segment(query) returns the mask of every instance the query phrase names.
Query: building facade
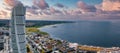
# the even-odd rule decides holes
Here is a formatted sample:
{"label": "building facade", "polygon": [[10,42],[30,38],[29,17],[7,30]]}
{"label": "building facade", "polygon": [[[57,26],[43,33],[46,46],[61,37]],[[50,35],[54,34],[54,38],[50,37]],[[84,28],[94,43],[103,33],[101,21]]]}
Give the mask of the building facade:
{"label": "building facade", "polygon": [[15,6],[12,10],[11,24],[11,34],[10,32],[11,36],[11,40],[12,52],[15,53],[27,53],[26,50],[26,42],[25,38],[26,40],[25,35],[25,16],[26,8],[22,5],[24,4],[19,4]]}

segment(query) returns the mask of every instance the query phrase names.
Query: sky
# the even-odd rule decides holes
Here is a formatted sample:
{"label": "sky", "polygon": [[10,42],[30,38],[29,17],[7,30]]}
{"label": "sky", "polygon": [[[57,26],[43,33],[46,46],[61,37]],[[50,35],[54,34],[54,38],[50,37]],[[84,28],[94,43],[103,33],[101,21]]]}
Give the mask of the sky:
{"label": "sky", "polygon": [[12,8],[18,4],[23,4],[26,8],[27,9],[26,12],[26,19],[31,20],[104,20],[109,19],[116,20],[120,19],[120,0],[1,0],[0,3],[0,19],[9,19],[11,18],[11,14]]}

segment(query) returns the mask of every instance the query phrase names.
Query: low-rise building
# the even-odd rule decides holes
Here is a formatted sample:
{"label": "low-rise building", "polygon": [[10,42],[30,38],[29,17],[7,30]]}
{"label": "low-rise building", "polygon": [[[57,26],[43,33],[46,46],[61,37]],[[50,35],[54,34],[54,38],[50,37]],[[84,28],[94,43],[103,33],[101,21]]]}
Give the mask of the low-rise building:
{"label": "low-rise building", "polygon": [[0,32],[0,50],[3,50],[4,48],[4,34],[1,30]]}

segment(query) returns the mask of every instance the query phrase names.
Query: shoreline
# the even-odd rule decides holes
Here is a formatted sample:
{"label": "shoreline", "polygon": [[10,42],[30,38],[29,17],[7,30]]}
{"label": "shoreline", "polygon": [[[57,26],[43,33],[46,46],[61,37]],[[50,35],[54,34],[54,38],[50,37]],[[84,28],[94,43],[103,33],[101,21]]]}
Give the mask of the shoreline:
{"label": "shoreline", "polygon": [[[36,28],[40,30],[40,28],[45,27],[54,26],[55,25],[55,26],[59,24],[52,24],[54,25],[46,25],[38,28]],[[113,47],[115,46],[108,47],[96,46],[95,47],[109,48]],[[53,37],[51,38],[55,39],[62,40],[61,38]],[[83,44],[78,43],[78,44],[82,45],[93,46],[95,45],[91,45]],[[72,43],[76,43],[77,42],[70,42]],[[65,23],[60,23],[63,24],[67,24]],[[51,36],[50,34],[49,36]],[[71,41],[67,41],[69,42]],[[118,45],[117,47],[119,47]],[[46,33],[47,33],[47,32],[46,31]],[[49,34],[49,33],[48,32],[48,34]]]}
{"label": "shoreline", "polygon": [[[77,45],[78,48],[85,51],[97,51],[95,52],[102,51],[109,51],[120,50],[120,48],[118,47],[103,47],[99,46],[87,45],[83,44],[73,43],[69,41],[63,40],[60,38],[61,39],[52,37],[51,36],[49,33],[47,35],[52,39],[54,40],[58,40],[62,42],[63,41],[65,41],[69,43],[70,44]],[[43,26],[36,29],[40,30],[40,28],[48,26],[53,26],[51,25],[47,25]],[[56,25],[55,23],[54,25]],[[35,28],[36,28],[36,27],[35,26]],[[46,31],[46,33],[47,33],[47,32]]]}

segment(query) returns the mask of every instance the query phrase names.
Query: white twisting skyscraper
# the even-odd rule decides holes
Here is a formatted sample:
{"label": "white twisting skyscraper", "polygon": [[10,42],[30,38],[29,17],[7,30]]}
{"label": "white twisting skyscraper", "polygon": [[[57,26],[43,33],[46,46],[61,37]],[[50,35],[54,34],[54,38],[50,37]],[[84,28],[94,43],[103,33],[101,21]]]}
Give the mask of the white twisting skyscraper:
{"label": "white twisting skyscraper", "polygon": [[26,50],[26,45],[25,32],[25,16],[24,16],[26,12],[26,8],[22,5],[24,4],[19,4],[15,6],[12,10],[11,24],[11,38],[12,52],[15,53],[27,53]]}

